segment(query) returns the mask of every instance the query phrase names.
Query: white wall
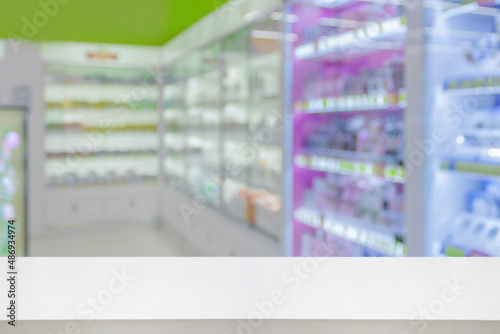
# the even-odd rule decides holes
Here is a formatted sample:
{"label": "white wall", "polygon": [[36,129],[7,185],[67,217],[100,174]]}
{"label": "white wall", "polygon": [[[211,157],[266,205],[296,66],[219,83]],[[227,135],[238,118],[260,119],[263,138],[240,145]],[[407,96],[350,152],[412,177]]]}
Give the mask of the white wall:
{"label": "white wall", "polygon": [[39,233],[43,228],[44,223],[42,217],[44,191],[43,178],[43,133],[44,129],[43,114],[43,69],[40,54],[40,50],[38,44],[31,44],[23,43],[19,44],[5,40],[4,58],[0,60],[0,105],[12,105],[12,91],[15,86],[24,86],[28,87],[30,96],[30,102],[28,114],[28,125],[27,129],[28,137],[28,206],[27,210],[28,228],[28,235],[33,235]]}

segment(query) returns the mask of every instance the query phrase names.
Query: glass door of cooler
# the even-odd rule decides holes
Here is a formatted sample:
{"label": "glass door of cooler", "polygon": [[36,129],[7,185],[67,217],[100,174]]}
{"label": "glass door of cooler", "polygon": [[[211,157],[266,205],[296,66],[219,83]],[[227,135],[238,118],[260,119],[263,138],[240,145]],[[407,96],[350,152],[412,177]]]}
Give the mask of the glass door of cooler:
{"label": "glass door of cooler", "polygon": [[[25,256],[26,196],[26,141],[25,124],[26,112],[22,110],[0,107],[0,257],[6,257],[10,255],[8,246],[13,244],[9,241],[15,241],[15,251],[17,256]],[[9,221],[15,220],[14,230]]]}
{"label": "glass door of cooler", "polygon": [[186,59],[186,68],[187,78],[185,90],[185,102],[186,106],[185,121],[186,165],[188,188],[190,194],[197,196],[202,196],[211,206],[220,206],[220,184],[217,180],[220,166],[220,102],[219,45],[215,43],[193,52]]}
{"label": "glass door of cooler", "polygon": [[405,241],[406,230],[403,213],[405,175],[403,170],[404,114],[406,103],[403,75],[403,69],[406,34],[406,23],[404,8],[399,1],[310,0],[293,2],[288,5],[288,13],[293,18],[288,24],[288,32],[293,38],[290,49],[292,60],[291,112],[293,116],[293,209],[294,256],[326,255],[333,256],[400,256],[406,254]]}
{"label": "glass door of cooler", "polygon": [[185,190],[186,186],[185,182],[186,178],[186,166],[185,162],[186,140],[185,136],[186,124],[185,85],[185,68],[183,62],[179,61],[169,67],[165,76],[163,92],[164,107],[163,114],[163,121],[165,122],[163,138],[164,142],[164,170],[165,182],[174,189]]}
{"label": "glass door of cooler", "polygon": [[201,53],[199,49],[186,56],[186,92],[185,96],[186,112],[186,130],[185,134],[186,138],[186,172],[187,190],[190,194],[195,196],[200,194],[201,187],[202,167],[202,149],[203,143],[201,118],[202,120],[203,96],[202,66]]}
{"label": "glass door of cooler", "polygon": [[222,40],[222,60],[223,70],[222,85],[223,89],[222,112],[222,127],[223,135],[222,150],[224,165],[224,176],[223,193],[224,208],[227,214],[239,221],[254,224],[254,219],[251,214],[251,204],[249,190],[249,176],[250,154],[247,143],[249,134],[249,86],[247,66],[248,55],[247,51],[249,46],[248,39],[249,29],[245,27]]}
{"label": "glass door of cooler", "polygon": [[426,255],[441,256],[500,256],[500,52],[499,48],[500,18],[500,1],[495,0],[477,1],[424,1],[425,49],[425,95],[426,136],[424,148],[427,154],[425,200],[427,204],[426,213]]}
{"label": "glass door of cooler", "polygon": [[221,125],[222,121],[221,102],[221,95],[220,52],[220,48],[219,43],[215,42],[205,47],[201,51],[203,96],[202,100],[204,104],[202,110],[201,123],[203,139],[202,152],[202,159],[204,174],[201,180],[201,184],[202,192],[208,203],[216,207],[220,206],[221,188],[220,176],[221,164]]}
{"label": "glass door of cooler", "polygon": [[222,145],[224,172],[223,198],[226,212],[236,219],[246,223],[275,240],[281,238],[283,224],[282,203],[283,149],[284,127],[281,106],[281,84],[282,38],[280,17],[282,13],[276,12],[274,14],[237,31],[222,40],[223,72],[222,84],[223,90],[223,109],[222,120],[223,140]]}
{"label": "glass door of cooler", "polygon": [[252,25],[249,35],[248,63],[249,101],[249,143],[255,153],[249,167],[249,180],[251,201],[255,226],[273,237],[278,239],[282,237],[284,215],[283,210],[283,151],[285,128],[281,101],[282,49],[282,12],[274,12],[271,17]]}

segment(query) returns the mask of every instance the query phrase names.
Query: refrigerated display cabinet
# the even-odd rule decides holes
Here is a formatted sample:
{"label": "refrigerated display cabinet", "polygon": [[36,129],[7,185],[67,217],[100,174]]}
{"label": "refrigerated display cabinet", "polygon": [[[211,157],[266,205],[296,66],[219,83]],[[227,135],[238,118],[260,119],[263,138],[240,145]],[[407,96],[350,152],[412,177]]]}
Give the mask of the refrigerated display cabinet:
{"label": "refrigerated display cabinet", "polygon": [[293,255],[298,256],[315,255],[320,249],[332,256],[400,256],[406,254],[405,240],[407,231],[404,216],[405,175],[403,167],[406,96],[404,77],[404,66],[406,39],[406,25],[405,8],[400,2],[388,1],[296,1],[289,3],[287,13],[293,17],[287,24],[287,32],[293,37],[287,50],[290,60],[287,70],[291,71],[289,94],[289,111],[293,117],[293,137],[292,146],[293,180],[292,212],[293,226]]}
{"label": "refrigerated display cabinet", "polygon": [[177,189],[186,189],[185,178],[185,152],[186,148],[185,131],[186,124],[185,115],[186,110],[184,94],[185,94],[185,65],[183,61],[179,61],[171,65],[164,75],[163,98],[163,120],[164,124],[163,133],[163,147],[164,151],[163,172],[165,183]]}
{"label": "refrigerated display cabinet", "polygon": [[424,123],[425,135],[423,148],[427,154],[424,183],[425,213],[425,254],[432,256],[500,256],[500,59],[499,41],[500,25],[500,1],[424,1],[423,13],[424,17],[423,23],[425,55]]}
{"label": "refrigerated display cabinet", "polygon": [[293,222],[293,255],[321,254],[348,256],[500,256],[500,142],[497,137],[500,126],[499,101],[500,73],[498,65],[500,2],[495,0],[473,1],[454,0],[390,1],[311,0],[289,2],[286,12],[294,17],[285,30],[294,36],[286,48],[288,77],[287,110],[293,117],[292,141],[293,187],[289,220]]}
{"label": "refrigerated display cabinet", "polygon": [[[27,171],[26,156],[27,152],[26,145],[26,110],[17,108],[0,107],[0,217],[0,256],[7,256],[11,254],[9,250],[15,249],[15,256],[26,256],[26,224],[27,214],[26,209]],[[16,222],[13,225],[8,222],[13,220]],[[8,227],[13,226],[14,229]]]}

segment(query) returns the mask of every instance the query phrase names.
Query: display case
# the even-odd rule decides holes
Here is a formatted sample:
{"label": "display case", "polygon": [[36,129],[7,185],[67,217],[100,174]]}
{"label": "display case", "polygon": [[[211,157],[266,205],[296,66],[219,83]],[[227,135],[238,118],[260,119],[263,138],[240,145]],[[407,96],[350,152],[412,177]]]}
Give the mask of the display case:
{"label": "display case", "polygon": [[432,256],[500,256],[500,73],[499,68],[500,1],[423,1],[425,41],[425,108],[425,139],[423,147],[427,157],[425,175],[425,219],[426,223],[425,254]]}
{"label": "display case", "polygon": [[221,167],[220,148],[221,126],[220,91],[219,52],[219,45],[215,43],[195,51],[188,56],[177,61],[166,69],[164,89],[164,120],[165,124],[164,141],[164,171],[167,184],[192,196],[199,196],[210,205],[216,207],[220,206],[220,184],[217,177]]}
{"label": "display case", "polygon": [[249,145],[253,150],[249,165],[249,180],[251,200],[254,210],[253,219],[256,226],[275,236],[279,236],[283,233],[284,209],[284,188],[283,184],[284,176],[284,169],[285,121],[283,116],[282,93],[282,86],[281,82],[283,62],[282,50],[283,46],[283,16],[281,12],[274,12],[271,17],[252,26],[249,32],[250,47],[248,51],[248,67],[249,89],[248,118]]}
{"label": "display case", "polygon": [[[26,157],[27,153],[26,146],[26,111],[21,109],[13,108],[0,107],[0,256],[7,256],[14,245],[16,256],[26,256],[26,221],[27,217],[26,196],[27,182]],[[15,221],[14,226],[8,222],[13,220]]]}
{"label": "display case", "polygon": [[[280,238],[284,224],[282,190],[284,128],[281,103],[282,44],[281,21],[268,16],[204,46],[192,51],[167,67],[164,91],[165,149],[164,166],[166,183],[192,196],[198,197],[232,220],[249,225],[275,240]],[[183,94],[186,98],[177,105],[173,100]]]}
{"label": "display case", "polygon": [[185,116],[186,110],[185,100],[184,96],[185,92],[185,84],[186,80],[185,65],[181,60],[169,67],[164,77],[163,96],[163,113],[164,131],[163,136],[164,152],[163,171],[165,183],[177,189],[186,189],[185,178],[185,170],[186,166],[185,161],[186,140],[185,135],[186,120]]}
{"label": "display case", "polygon": [[63,188],[97,186],[109,186],[123,184],[146,183],[154,183],[159,175],[157,126],[158,120],[157,100],[159,95],[154,72],[142,69],[81,66],[47,65],[45,69],[45,155],[45,173],[46,183],[49,188]]}
{"label": "display case", "polygon": [[292,37],[287,55],[290,60],[289,112],[293,117],[293,199],[293,255],[298,256],[311,256],[319,253],[334,256],[401,256],[406,254],[406,227],[404,213],[405,179],[404,164],[404,146],[406,94],[404,79],[404,65],[406,41],[406,20],[404,2],[388,1],[348,1],[344,0],[291,1],[286,12],[294,18],[287,23],[287,31]]}
{"label": "display case", "polygon": [[219,56],[220,52],[218,43],[213,43],[200,49],[186,57],[187,61],[186,71],[187,75],[185,95],[186,101],[186,164],[187,180],[189,184],[191,194],[196,196],[200,195],[211,205],[216,207],[220,206],[220,184],[217,180],[217,173],[220,169],[221,158],[220,153],[220,126],[221,122],[220,99],[220,77]]}

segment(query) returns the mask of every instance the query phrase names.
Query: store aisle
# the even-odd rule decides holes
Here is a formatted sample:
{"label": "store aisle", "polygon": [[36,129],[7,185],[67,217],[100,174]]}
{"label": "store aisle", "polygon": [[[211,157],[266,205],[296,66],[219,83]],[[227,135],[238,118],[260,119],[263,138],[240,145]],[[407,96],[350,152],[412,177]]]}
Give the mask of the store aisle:
{"label": "store aisle", "polygon": [[187,256],[191,255],[168,231],[154,227],[153,225],[136,225],[116,226],[88,231],[69,232],[32,238],[29,247],[29,256],[65,256],[72,257],[76,256],[93,257],[113,257],[158,256]]}

